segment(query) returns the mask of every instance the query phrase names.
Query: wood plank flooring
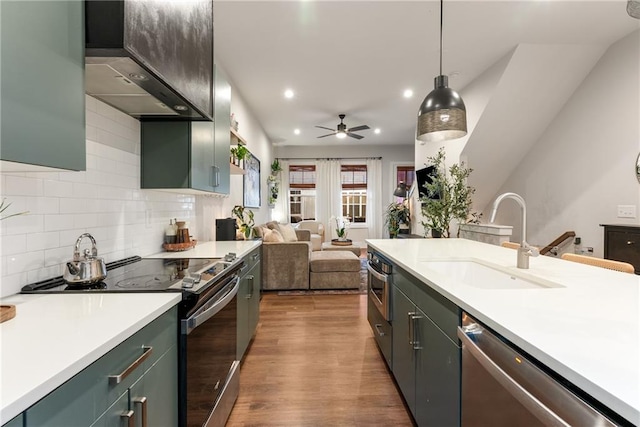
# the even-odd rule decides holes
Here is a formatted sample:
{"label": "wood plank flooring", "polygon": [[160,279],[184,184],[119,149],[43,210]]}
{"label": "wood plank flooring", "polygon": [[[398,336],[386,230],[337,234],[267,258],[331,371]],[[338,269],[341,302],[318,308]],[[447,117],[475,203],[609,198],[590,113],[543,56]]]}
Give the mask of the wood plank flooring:
{"label": "wood plank flooring", "polygon": [[269,293],[263,296],[261,303],[261,320],[253,343],[241,368],[239,397],[226,426],[413,426],[412,421],[407,412],[375,343],[366,315],[367,295],[314,295],[292,296]]}

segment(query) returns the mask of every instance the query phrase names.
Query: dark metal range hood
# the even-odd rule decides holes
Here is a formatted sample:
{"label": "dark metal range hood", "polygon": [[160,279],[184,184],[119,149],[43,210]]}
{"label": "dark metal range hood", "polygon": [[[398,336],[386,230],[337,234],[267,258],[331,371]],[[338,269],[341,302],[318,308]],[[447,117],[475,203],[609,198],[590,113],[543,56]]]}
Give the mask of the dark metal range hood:
{"label": "dark metal range hood", "polygon": [[86,50],[86,93],[136,118],[143,119],[213,120],[213,0],[85,0]]}

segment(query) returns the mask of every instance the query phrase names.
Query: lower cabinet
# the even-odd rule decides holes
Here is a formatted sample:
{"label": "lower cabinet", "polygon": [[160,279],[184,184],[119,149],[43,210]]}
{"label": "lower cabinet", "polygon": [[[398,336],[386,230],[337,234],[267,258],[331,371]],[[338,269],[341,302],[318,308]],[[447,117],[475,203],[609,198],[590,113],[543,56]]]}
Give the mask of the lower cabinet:
{"label": "lower cabinet", "polygon": [[256,330],[259,319],[259,311],[261,280],[261,265],[260,248],[257,248],[244,258],[245,266],[242,270],[240,278],[240,286],[238,294],[238,314],[237,359],[241,361]]}
{"label": "lower cabinet", "polygon": [[[404,276],[394,281],[393,296],[392,372],[410,410],[418,426],[435,426],[444,427],[460,425],[460,385],[461,351],[457,339],[444,332],[442,328],[451,329],[454,336],[459,316],[458,308],[447,300],[444,304],[421,290],[427,285],[416,285]],[[399,288],[404,288],[410,294],[411,298],[404,292]]]}
{"label": "lower cabinet", "polygon": [[1,427],[23,427],[23,416],[24,415],[20,414],[7,423],[3,424],[3,426]]}
{"label": "lower cabinet", "polygon": [[24,426],[70,427],[79,426],[145,426],[172,427],[177,425],[178,417],[178,343],[177,308],[174,307],[129,338],[28,409],[24,414]]}

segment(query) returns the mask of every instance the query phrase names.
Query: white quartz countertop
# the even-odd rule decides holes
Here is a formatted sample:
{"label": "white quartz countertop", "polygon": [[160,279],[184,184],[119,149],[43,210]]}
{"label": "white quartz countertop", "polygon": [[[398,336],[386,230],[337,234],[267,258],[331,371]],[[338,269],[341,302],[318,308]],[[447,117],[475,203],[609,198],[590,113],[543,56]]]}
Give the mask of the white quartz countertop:
{"label": "white quartz countertop", "polygon": [[198,243],[196,247],[185,251],[173,252],[161,252],[145,256],[144,258],[222,258],[227,254],[231,252],[235,253],[238,258],[243,257],[255,248],[261,245],[262,240],[250,240],[246,241],[213,241]]}
{"label": "white quartz countertop", "polygon": [[94,293],[88,294],[15,295],[2,300],[2,304],[16,304],[16,317],[0,324],[0,424],[4,424],[22,412],[172,307],[181,301],[181,293]]}
{"label": "white quartz countertop", "polygon": [[[545,256],[530,259],[530,269],[516,269],[516,250],[462,239],[367,239],[368,244],[424,283],[444,296],[609,408],[636,425],[640,424],[640,277]],[[468,260],[479,260],[489,266],[493,265],[518,277],[552,282],[558,287],[531,289],[485,289],[469,286],[429,267],[429,260]]]}

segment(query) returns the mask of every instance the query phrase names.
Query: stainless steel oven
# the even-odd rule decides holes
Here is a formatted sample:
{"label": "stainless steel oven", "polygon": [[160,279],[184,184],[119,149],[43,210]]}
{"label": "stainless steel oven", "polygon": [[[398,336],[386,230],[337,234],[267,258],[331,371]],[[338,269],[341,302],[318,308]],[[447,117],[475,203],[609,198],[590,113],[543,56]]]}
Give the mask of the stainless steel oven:
{"label": "stainless steel oven", "polygon": [[392,337],[392,326],[390,321],[392,317],[391,302],[391,278],[392,268],[391,263],[387,261],[380,255],[373,252],[368,252],[368,296],[367,317],[371,327],[377,344],[388,366],[391,367]]}
{"label": "stainless steel oven", "polygon": [[240,281],[238,273],[240,265],[236,267],[213,287],[205,290],[191,302],[187,298],[182,303],[180,348],[181,360],[179,378],[181,400],[179,409],[181,427],[221,427],[225,425],[239,392],[239,363],[236,359],[237,325],[237,295]]}
{"label": "stainless steel oven", "polygon": [[379,254],[372,252],[368,252],[368,291],[369,299],[373,302],[374,306],[378,309],[385,320],[391,321],[391,302],[390,293],[391,295],[390,283],[392,268],[391,263],[387,261]]}

